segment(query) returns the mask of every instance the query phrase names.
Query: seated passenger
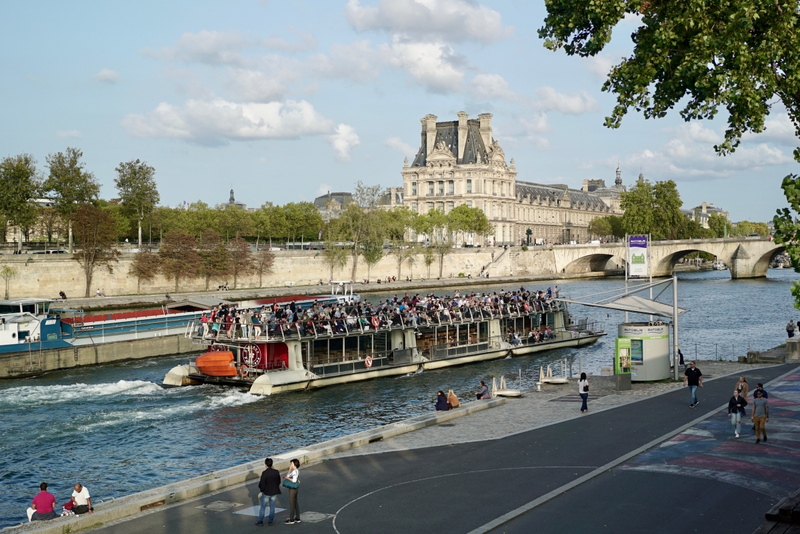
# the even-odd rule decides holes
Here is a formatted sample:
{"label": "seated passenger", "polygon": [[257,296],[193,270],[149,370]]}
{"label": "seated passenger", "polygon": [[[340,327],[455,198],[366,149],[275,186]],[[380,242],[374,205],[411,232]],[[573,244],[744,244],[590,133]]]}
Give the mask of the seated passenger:
{"label": "seated passenger", "polygon": [[449,410],[447,399],[443,391],[440,390],[437,395],[437,399],[435,402],[435,407],[436,411],[445,411]]}
{"label": "seated passenger", "polygon": [[478,400],[487,399],[491,399],[491,393],[488,387],[482,379],[480,382],[480,387],[479,391],[475,393]]}
{"label": "seated passenger", "polygon": [[40,492],[33,498],[32,505],[27,510],[29,521],[51,520],[57,517],[57,515],[54,511],[54,507],[56,502],[54,496],[47,491],[48,486],[46,482],[42,482],[40,485]]}
{"label": "seated passenger", "polygon": [[453,391],[452,389],[449,389],[447,396],[447,402],[451,410],[455,408],[460,407],[460,403],[457,397]]}
{"label": "seated passenger", "polygon": [[79,515],[87,513],[93,513],[93,508],[91,502],[91,498],[88,489],[79,483],[74,484],[74,490],[71,497],[72,505],[72,510],[74,513]]}

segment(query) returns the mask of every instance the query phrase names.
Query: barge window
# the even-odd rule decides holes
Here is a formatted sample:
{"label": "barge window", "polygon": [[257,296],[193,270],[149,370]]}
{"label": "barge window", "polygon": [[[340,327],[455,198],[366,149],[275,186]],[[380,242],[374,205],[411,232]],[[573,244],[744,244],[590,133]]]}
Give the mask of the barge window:
{"label": "barge window", "polygon": [[339,362],[344,361],[343,342],[343,338],[333,338],[329,340],[329,358],[331,362]]}
{"label": "barge window", "polygon": [[328,339],[318,340],[313,341],[313,361],[315,365],[319,365],[328,362]]}
{"label": "barge window", "polygon": [[479,330],[479,342],[488,342],[488,337],[489,326],[488,322],[482,322],[478,324]]}
{"label": "barge window", "polygon": [[374,335],[374,349],[376,353],[383,354],[387,353],[389,349],[389,345],[388,332],[379,332]]}
{"label": "barge window", "polygon": [[369,354],[373,352],[373,340],[371,335],[359,336],[359,350],[360,354]]}
{"label": "barge window", "polygon": [[345,355],[348,360],[353,360],[359,358],[358,343],[358,337],[344,337]]}

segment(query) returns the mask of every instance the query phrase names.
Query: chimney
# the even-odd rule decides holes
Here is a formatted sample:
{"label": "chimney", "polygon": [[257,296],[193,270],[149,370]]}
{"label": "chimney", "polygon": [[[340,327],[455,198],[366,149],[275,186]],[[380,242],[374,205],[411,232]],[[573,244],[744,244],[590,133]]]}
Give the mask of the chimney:
{"label": "chimney", "polygon": [[706,202],[702,202],[701,207],[701,212],[702,214],[706,214],[707,212],[707,204]]}
{"label": "chimney", "polygon": [[422,134],[426,149],[426,158],[432,152],[435,146],[436,134],[436,124],[437,116],[430,114],[421,119],[422,127]]}
{"label": "chimney", "polygon": [[489,147],[492,141],[492,131],[491,124],[492,114],[488,113],[483,113],[478,116],[480,123],[480,133],[485,147]]}
{"label": "chimney", "polygon": [[588,186],[588,180],[584,179],[582,183],[582,190],[586,192],[588,192],[589,191]]}
{"label": "chimney", "polygon": [[468,114],[462,111],[458,113],[458,155],[457,153],[458,162],[461,162],[463,159],[466,143],[468,128],[467,124],[468,118]]}

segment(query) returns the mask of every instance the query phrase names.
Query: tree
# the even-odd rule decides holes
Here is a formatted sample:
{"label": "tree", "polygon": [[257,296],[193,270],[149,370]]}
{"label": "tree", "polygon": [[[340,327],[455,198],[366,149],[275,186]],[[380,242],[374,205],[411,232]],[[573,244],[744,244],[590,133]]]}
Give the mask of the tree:
{"label": "tree", "polygon": [[220,229],[220,233],[225,235],[226,241],[232,236],[250,235],[253,229],[253,220],[249,212],[236,206],[227,205],[217,209]]}
{"label": "tree", "polygon": [[381,216],[377,209],[381,196],[381,185],[367,186],[358,180],[353,196],[353,200],[344,206],[339,216],[335,221],[335,226],[338,230],[339,240],[347,242],[351,252],[352,266],[351,279],[355,279],[358,265],[358,257],[362,254],[363,246],[369,239],[376,240],[381,236],[380,223]]}
{"label": "tree", "polygon": [[83,155],[81,150],[74,148],[67,148],[65,152],[60,152],[46,156],[46,160],[50,170],[49,176],[45,181],[43,187],[45,193],[52,195],[56,209],[68,225],[69,253],[73,253],[73,220],[80,205],[95,201],[99,194],[100,186],[92,173],[85,171],[85,164],[80,161]]}
{"label": "tree", "polygon": [[0,276],[4,281],[5,284],[4,299],[7,300],[9,299],[9,284],[10,280],[14,278],[18,273],[18,269],[7,265],[2,265],[0,268]]}
{"label": "tree", "polygon": [[607,0],[600,2],[583,2],[572,0],[546,0],[548,14],[539,33],[550,50],[563,49],[568,55],[595,56],[611,41],[613,27],[629,14],[640,18],[640,26],[630,35],[634,46],[632,55],[611,69],[602,90],[617,94],[617,104],[605,123],[607,127],[617,128],[631,107],[648,118],[662,118],[672,109],[682,106],[680,113],[684,120],[712,119],[722,106],[728,113],[724,142],[714,148],[722,155],[734,151],[745,132],[763,132],[765,119],[772,109],[775,96],[780,99],[800,136],[800,56],[797,52],[799,14],[796,1],[751,2],[747,0],[674,2],[646,0]]}
{"label": "tree", "polygon": [[180,279],[195,278],[199,272],[201,260],[196,250],[196,240],[194,236],[180,230],[170,230],[163,238],[158,252],[161,265],[161,271],[166,277],[175,279],[175,291],[177,293]]}
{"label": "tree", "polygon": [[450,230],[462,234],[461,242],[465,243],[467,234],[472,236],[476,235],[484,235],[493,231],[493,228],[482,209],[469,207],[465,204],[456,207],[448,214],[449,226]]}
{"label": "tree", "polygon": [[196,236],[201,234],[206,230],[213,230],[220,232],[219,210],[213,209],[202,201],[191,203],[185,212],[186,221],[182,229]]}
{"label": "tree", "polygon": [[263,235],[269,242],[269,247],[272,248],[272,241],[273,237],[285,235],[286,231],[286,221],[283,209],[279,206],[275,206],[270,202],[266,202],[253,213],[254,224],[259,235]]}
{"label": "tree", "polygon": [[679,210],[682,204],[675,182],[671,180],[652,184],[647,180],[640,180],[629,191],[621,193],[621,207],[625,212],[622,219],[624,229],[629,234],[650,234],[655,239],[669,238],[675,240],[685,223],[685,215]]}
{"label": "tree", "polygon": [[137,278],[137,294],[140,294],[141,281],[150,281],[154,280],[160,269],[160,261],[158,256],[148,251],[141,251],[135,255],[133,260],[129,269],[129,274]]}
{"label": "tree", "polygon": [[84,272],[85,280],[85,297],[90,297],[93,275],[97,267],[105,267],[109,273],[113,273],[113,263],[118,261],[119,252],[115,247],[117,236],[115,230],[115,221],[108,212],[91,204],[82,204],[77,209],[74,216],[75,226],[75,237],[79,247],[72,256],[81,266]]}
{"label": "tree", "polygon": [[151,213],[160,200],[160,197],[154,177],[156,169],[137,159],[127,162],[123,162],[115,169],[117,173],[115,184],[119,192],[124,215],[136,217],[138,224],[138,246],[141,250],[142,242],[142,223],[146,215]]}
{"label": "tree", "polygon": [[435,261],[436,257],[436,251],[432,247],[428,246],[423,249],[423,260],[427,268],[427,275],[430,279],[430,272],[431,264]]}
{"label": "tree", "polygon": [[63,231],[62,221],[57,211],[51,207],[42,207],[39,211],[39,219],[46,235],[48,244],[52,243],[54,233],[55,234],[61,235]]}
{"label": "tree", "polygon": [[[36,205],[32,202],[37,196],[41,189],[41,180],[38,175],[36,167],[36,160],[30,154],[21,154],[16,156],[4,158],[0,163],[0,215],[9,223],[17,226],[19,230],[32,226],[36,221],[38,213]],[[22,236],[18,235],[18,249],[21,249]]]}
{"label": "tree", "polygon": [[275,257],[271,251],[263,249],[257,252],[254,256],[254,268],[259,277],[259,288],[263,287],[263,274],[273,273],[273,269]]}
{"label": "tree", "polygon": [[234,238],[228,241],[228,248],[230,252],[230,260],[229,258],[230,271],[234,278],[234,289],[237,288],[238,277],[252,274],[255,269],[255,262],[249,244],[241,236],[237,235]]}
{"label": "tree", "polygon": [[713,235],[713,237],[720,238],[734,235],[732,234],[732,225],[725,216],[717,213],[710,213],[708,217],[707,223],[710,231]]}
{"label": "tree", "polygon": [[591,234],[598,237],[604,237],[612,235],[613,231],[611,223],[607,217],[595,217],[589,224],[588,229]]}
{"label": "tree", "polygon": [[230,258],[230,254],[227,247],[223,244],[220,234],[211,229],[206,229],[200,235],[198,242],[198,254],[200,258],[200,264],[198,274],[204,277],[206,292],[209,288],[210,279],[228,276],[231,272]]}

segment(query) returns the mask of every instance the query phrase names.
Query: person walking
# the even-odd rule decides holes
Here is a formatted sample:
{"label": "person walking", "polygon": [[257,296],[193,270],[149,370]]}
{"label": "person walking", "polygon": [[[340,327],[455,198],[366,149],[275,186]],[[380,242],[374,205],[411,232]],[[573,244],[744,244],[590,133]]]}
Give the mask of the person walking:
{"label": "person walking", "polygon": [[768,400],[764,397],[764,393],[763,389],[757,389],[755,392],[756,397],[753,401],[753,406],[751,418],[753,420],[756,433],[756,443],[760,443],[762,434],[763,436],[763,442],[767,441],[766,427],[765,426],[769,419],[769,405]]}
{"label": "person walking", "polygon": [[588,401],[589,382],[586,373],[582,372],[578,383],[579,393],[582,400],[581,413],[583,414],[588,412],[587,399]]}
{"label": "person walking", "polygon": [[788,338],[793,338],[795,331],[795,326],[794,322],[790,318],[790,320],[786,327],[786,330]]}
{"label": "person walking", "polygon": [[700,402],[697,398],[696,391],[698,387],[702,387],[702,373],[696,366],[695,362],[693,360],[685,371],[683,384],[689,387],[691,395],[691,402],[689,406],[690,408],[694,408]]}
{"label": "person walking", "polygon": [[300,464],[298,459],[291,459],[289,470],[286,477],[284,477],[284,484],[289,490],[289,499],[290,503],[289,508],[289,517],[285,522],[285,524],[296,524],[301,523],[300,514],[298,503],[299,475],[299,468]]}
{"label": "person walking", "polygon": [[742,397],[747,398],[749,390],[749,386],[745,377],[744,376],[740,376],[736,384],[736,389]]}
{"label": "person walking", "polygon": [[732,426],[734,427],[735,437],[739,439],[741,430],[741,417],[746,414],[745,408],[747,404],[746,399],[741,395],[739,391],[735,389],[731,398],[728,404],[728,416],[731,420]]}
{"label": "person walking", "polygon": [[280,493],[281,477],[279,472],[273,468],[273,460],[270,458],[265,458],[265,464],[266,468],[262,473],[259,483],[260,497],[260,507],[258,519],[256,526],[263,526],[263,522],[267,505],[269,504],[268,524],[272,526],[274,519],[276,498]]}

